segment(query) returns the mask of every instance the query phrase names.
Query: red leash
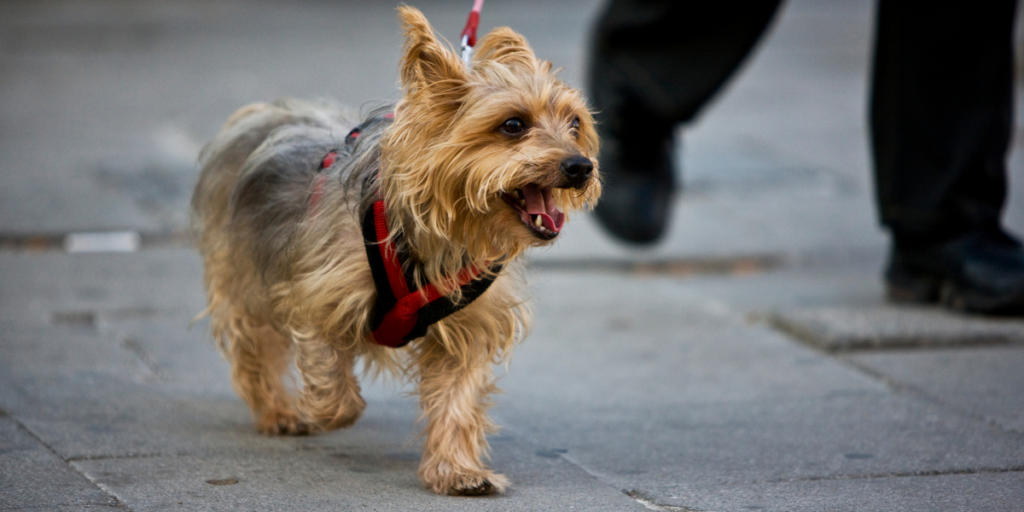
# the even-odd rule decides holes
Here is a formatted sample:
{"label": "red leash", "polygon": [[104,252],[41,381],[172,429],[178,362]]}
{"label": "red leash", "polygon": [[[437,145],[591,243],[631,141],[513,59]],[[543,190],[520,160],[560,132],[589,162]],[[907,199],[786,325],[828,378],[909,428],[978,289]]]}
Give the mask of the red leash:
{"label": "red leash", "polygon": [[464,29],[461,35],[461,46],[462,58],[468,66],[472,49],[476,44],[477,37],[476,37],[479,20],[484,0],[474,0],[474,5],[469,15]]}

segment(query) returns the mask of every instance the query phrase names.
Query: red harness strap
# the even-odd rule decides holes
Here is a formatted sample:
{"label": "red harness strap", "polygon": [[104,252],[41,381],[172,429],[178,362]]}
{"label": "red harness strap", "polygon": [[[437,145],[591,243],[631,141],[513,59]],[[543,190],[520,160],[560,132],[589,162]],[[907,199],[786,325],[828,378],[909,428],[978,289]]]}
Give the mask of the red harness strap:
{"label": "red harness strap", "polygon": [[[386,209],[383,200],[378,200],[373,205],[374,224],[378,250],[381,257],[389,285],[396,302],[384,315],[382,321],[372,333],[375,343],[391,347],[402,346],[410,340],[410,336],[419,322],[419,311],[428,305],[444,297],[432,282],[415,291],[410,291],[398,253],[389,237]],[[457,285],[462,288],[477,278],[481,270],[473,266],[462,270],[456,278]]]}

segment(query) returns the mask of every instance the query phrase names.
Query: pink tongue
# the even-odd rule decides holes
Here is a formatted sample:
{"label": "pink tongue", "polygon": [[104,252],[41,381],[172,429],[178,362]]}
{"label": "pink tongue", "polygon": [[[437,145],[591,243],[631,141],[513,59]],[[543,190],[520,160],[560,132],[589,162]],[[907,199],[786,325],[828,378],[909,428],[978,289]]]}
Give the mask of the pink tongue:
{"label": "pink tongue", "polygon": [[556,232],[559,232],[564,222],[564,214],[557,207],[551,195],[551,188],[542,189],[535,184],[529,184],[522,188],[523,195],[526,202],[526,211],[531,215],[540,215],[545,228]]}

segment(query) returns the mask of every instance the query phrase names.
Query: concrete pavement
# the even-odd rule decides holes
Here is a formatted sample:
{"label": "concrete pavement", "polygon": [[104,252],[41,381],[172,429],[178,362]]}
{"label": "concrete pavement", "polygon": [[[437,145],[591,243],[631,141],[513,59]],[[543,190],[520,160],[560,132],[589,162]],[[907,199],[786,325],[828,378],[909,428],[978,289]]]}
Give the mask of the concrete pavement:
{"label": "concrete pavement", "polygon": [[[681,131],[684,184],[667,241],[646,251],[623,246],[604,236],[589,216],[575,218],[554,248],[531,255],[536,330],[516,352],[492,415],[504,429],[492,438],[492,465],[514,481],[506,496],[479,498],[436,497],[418,486],[416,402],[402,385],[365,382],[366,415],[350,430],[303,438],[271,438],[255,434],[245,407],[230,390],[227,371],[200,324],[187,326],[203,305],[200,259],[181,239],[198,148],[238,105],[281,96],[331,96],[356,106],[392,97],[400,41],[391,5],[377,2],[69,2],[7,2],[0,6],[0,319],[0,510],[321,510],[1024,511],[1024,321],[969,318],[932,308],[895,308],[883,303],[878,275],[887,247],[873,215],[864,108],[873,8],[870,2],[789,1],[759,51],[697,123]],[[486,4],[482,28],[507,24],[519,30],[575,84],[582,78],[586,25],[600,7],[596,1],[493,2]],[[141,250],[126,253],[68,254],[60,244],[68,232],[116,230],[140,232]],[[1006,223],[1024,233],[1024,162],[1018,141],[1011,162],[1011,194]],[[456,36],[467,6],[434,1],[416,3],[445,35]]]}

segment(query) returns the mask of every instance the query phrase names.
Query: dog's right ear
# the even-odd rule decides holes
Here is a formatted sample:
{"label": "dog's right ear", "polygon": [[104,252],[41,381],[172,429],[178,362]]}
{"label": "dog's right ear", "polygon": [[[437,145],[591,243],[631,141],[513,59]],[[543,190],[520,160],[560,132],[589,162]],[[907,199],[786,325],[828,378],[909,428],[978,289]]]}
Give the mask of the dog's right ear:
{"label": "dog's right ear", "polygon": [[525,37],[507,27],[497,27],[480,39],[474,57],[475,61],[491,60],[512,67],[517,67],[531,71],[538,68],[539,62],[529,45]]}
{"label": "dog's right ear", "polygon": [[441,93],[446,90],[455,90],[464,85],[466,77],[466,69],[463,61],[449,49],[447,44],[436,37],[432,28],[423,14],[415,8],[403,5],[398,8],[398,17],[402,25],[405,38],[404,52],[401,65],[401,77],[402,85],[409,93],[427,89],[435,93]]}

